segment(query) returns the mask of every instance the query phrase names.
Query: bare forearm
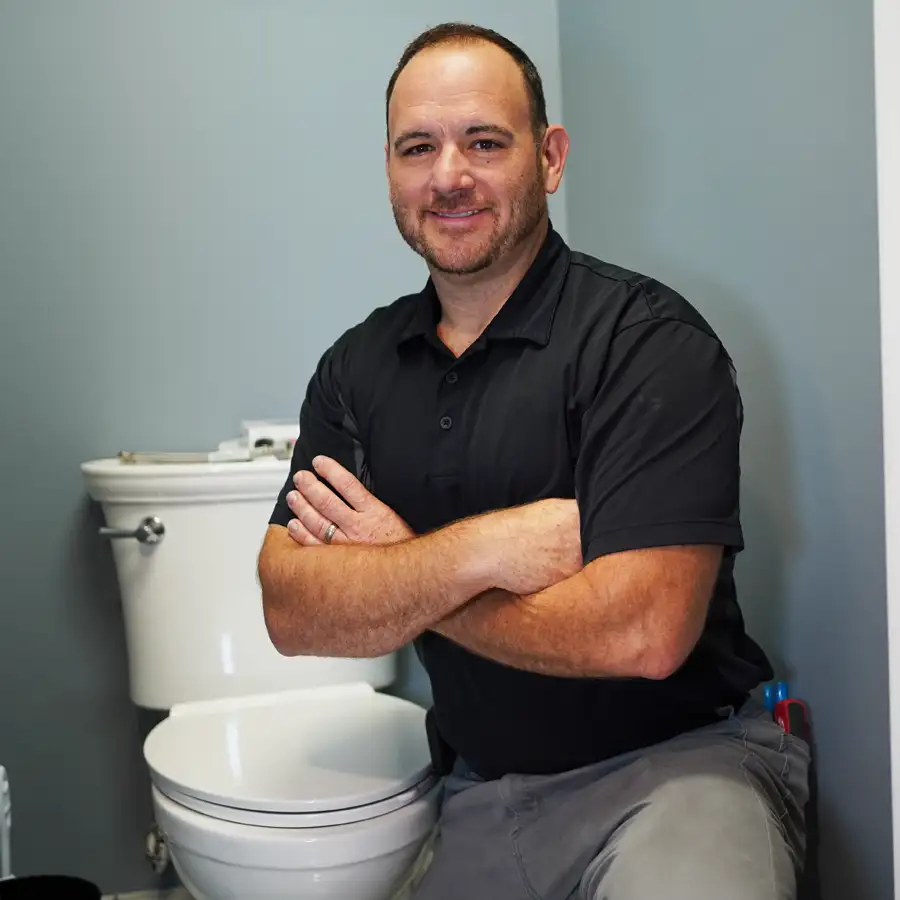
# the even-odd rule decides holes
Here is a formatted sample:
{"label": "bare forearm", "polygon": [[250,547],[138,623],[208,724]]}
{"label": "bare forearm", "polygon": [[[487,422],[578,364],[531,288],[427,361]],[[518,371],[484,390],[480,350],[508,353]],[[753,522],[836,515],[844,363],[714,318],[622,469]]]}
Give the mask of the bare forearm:
{"label": "bare forearm", "polygon": [[514,667],[561,677],[666,677],[682,663],[700,635],[717,565],[717,551],[704,552],[703,573],[693,586],[683,579],[664,574],[666,567],[658,562],[667,551],[656,551],[657,565],[641,577],[630,574],[614,560],[599,561],[589,568],[538,593],[522,596],[490,589],[437,623],[432,629],[476,653]]}
{"label": "bare forearm", "polygon": [[488,591],[455,611],[436,624],[434,630],[474,652],[513,667],[561,677],[610,676],[636,676],[640,655],[633,625],[629,618],[605,616],[590,608],[596,598],[584,596],[589,589],[578,575],[539,593],[524,597],[497,590]]}
{"label": "bare forearm", "polygon": [[[271,526],[260,556],[259,571],[267,627],[274,645],[285,655],[372,656],[395,650],[491,587],[530,593],[554,584],[582,566],[577,534],[577,508],[574,501],[547,499],[530,506],[479,515],[425,535],[381,545],[338,544],[297,546],[285,528]],[[353,531],[354,520],[341,512]]]}
{"label": "bare forearm", "polygon": [[299,547],[279,531],[267,536],[267,546],[260,555],[259,572],[266,622],[274,644],[285,655],[374,656],[395,650],[486,588],[477,571],[477,541],[471,525],[460,523],[431,534],[387,546],[357,546]]}

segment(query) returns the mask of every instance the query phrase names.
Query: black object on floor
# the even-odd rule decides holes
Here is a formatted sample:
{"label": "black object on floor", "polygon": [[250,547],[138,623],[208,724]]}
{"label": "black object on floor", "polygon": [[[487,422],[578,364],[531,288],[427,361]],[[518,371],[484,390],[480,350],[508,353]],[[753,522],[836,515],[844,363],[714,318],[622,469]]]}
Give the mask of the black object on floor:
{"label": "black object on floor", "polygon": [[0,900],[72,900],[101,900],[101,891],[97,886],[83,879],[67,876],[43,875],[41,876],[28,876],[4,881],[0,881]]}

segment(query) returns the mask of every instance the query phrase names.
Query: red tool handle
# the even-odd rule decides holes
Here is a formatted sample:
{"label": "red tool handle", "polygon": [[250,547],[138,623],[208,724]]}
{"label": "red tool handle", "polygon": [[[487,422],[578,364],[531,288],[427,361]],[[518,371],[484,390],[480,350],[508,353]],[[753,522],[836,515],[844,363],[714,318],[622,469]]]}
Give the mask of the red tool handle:
{"label": "red tool handle", "polygon": [[789,698],[776,703],[774,710],[774,717],[776,721],[787,733],[798,736],[805,740],[808,734],[808,718],[806,706],[801,700]]}

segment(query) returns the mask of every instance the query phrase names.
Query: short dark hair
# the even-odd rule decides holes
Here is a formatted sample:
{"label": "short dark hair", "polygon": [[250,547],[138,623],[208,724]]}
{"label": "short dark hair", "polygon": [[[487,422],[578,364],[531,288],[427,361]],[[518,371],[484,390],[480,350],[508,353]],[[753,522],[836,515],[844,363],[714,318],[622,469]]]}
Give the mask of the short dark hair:
{"label": "short dark hair", "polygon": [[446,44],[485,42],[496,45],[512,57],[522,73],[529,100],[531,124],[535,137],[539,137],[548,124],[542,81],[539,72],[527,54],[515,43],[493,30],[466,23],[451,22],[438,25],[425,31],[408,44],[389,80],[386,92],[386,126],[389,121],[389,106],[397,79],[411,59],[425,49]]}

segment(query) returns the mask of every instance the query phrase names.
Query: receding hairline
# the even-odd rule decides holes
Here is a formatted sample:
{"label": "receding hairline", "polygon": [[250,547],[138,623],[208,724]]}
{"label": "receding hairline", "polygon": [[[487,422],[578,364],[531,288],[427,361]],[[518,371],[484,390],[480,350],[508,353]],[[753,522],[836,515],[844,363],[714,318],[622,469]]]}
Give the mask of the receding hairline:
{"label": "receding hairline", "polygon": [[526,115],[530,123],[533,121],[532,102],[526,78],[520,67],[512,56],[501,47],[486,39],[478,37],[462,36],[454,36],[446,39],[439,44],[435,44],[424,48],[411,58],[400,72],[393,86],[389,103],[389,111],[393,101],[397,86],[402,76],[416,59],[424,57],[433,51],[439,51],[451,48],[478,45],[494,49],[505,58],[515,71],[515,75],[521,90],[521,100],[525,103]]}
{"label": "receding hairline", "polygon": [[[521,49],[513,45],[514,50],[522,54],[522,60],[500,43],[485,34],[452,33],[444,35],[420,48],[394,70],[388,88],[386,118],[389,138],[389,122],[390,112],[396,86],[402,74],[415,59],[429,51],[452,47],[467,47],[481,45],[497,48],[516,68],[528,111],[528,116],[534,136],[538,138],[548,124],[540,76],[530,59]],[[530,82],[536,80],[536,86]]]}

